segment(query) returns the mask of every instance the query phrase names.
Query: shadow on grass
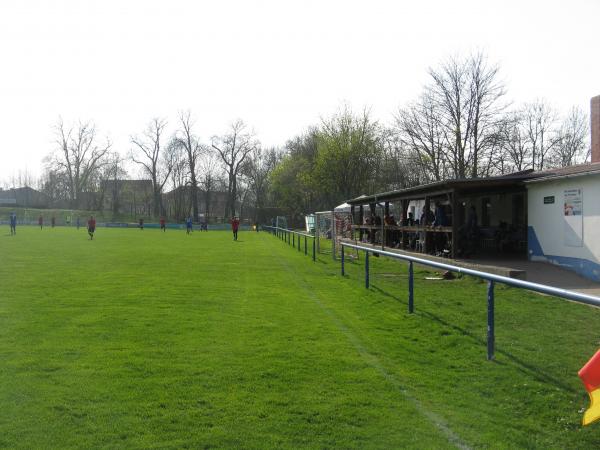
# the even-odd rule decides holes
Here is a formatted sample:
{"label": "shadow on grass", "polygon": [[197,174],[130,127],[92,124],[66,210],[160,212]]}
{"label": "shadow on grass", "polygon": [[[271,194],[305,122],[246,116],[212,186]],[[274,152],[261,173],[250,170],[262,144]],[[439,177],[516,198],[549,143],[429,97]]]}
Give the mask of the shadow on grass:
{"label": "shadow on grass", "polygon": [[[402,304],[408,305],[408,300],[406,299],[402,299],[372,284],[370,284],[370,288],[375,291],[384,296],[392,299],[399,303],[404,303]],[[408,297],[408,292],[407,295]]]}
{"label": "shadow on grass", "polygon": [[[575,394],[579,392],[563,382],[559,379],[544,373],[543,369],[532,364],[526,362],[509,352],[496,345],[495,353],[502,355],[514,363],[517,368],[522,372],[531,376],[538,381],[550,384],[570,393]],[[481,345],[484,350],[487,345],[487,341],[480,338],[471,332],[457,325],[453,324],[433,313],[419,308],[419,314],[427,318],[464,335]],[[372,284],[371,283],[370,288],[384,296],[393,299],[399,303],[408,304],[408,299],[401,299]],[[499,365],[505,364],[494,359],[492,362]]]}

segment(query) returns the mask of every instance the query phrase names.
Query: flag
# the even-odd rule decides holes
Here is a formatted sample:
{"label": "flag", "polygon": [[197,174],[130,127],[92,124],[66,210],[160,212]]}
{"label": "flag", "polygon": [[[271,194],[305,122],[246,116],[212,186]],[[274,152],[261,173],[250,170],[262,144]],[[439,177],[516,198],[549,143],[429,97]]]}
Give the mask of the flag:
{"label": "flag", "polygon": [[600,419],[600,349],[595,354],[584,366],[578,373],[589,395],[591,403],[589,408],[585,411],[583,419],[583,425],[588,425],[595,421]]}

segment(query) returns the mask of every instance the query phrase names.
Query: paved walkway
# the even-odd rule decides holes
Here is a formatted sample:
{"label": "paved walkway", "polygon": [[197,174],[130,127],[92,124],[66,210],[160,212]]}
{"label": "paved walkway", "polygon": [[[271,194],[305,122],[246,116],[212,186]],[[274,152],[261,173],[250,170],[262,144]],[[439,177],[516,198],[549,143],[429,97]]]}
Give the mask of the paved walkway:
{"label": "paved walkway", "polygon": [[[583,293],[600,297],[600,284],[583,277],[571,271],[549,263],[527,261],[523,258],[497,257],[458,259],[454,260],[418,253],[405,251],[385,247],[386,251],[402,254],[407,254],[425,259],[448,263],[505,276],[523,279],[528,281]],[[380,249],[380,246],[362,243],[357,243],[360,245]],[[355,241],[343,240],[350,243]]]}
{"label": "paved walkway", "polygon": [[508,267],[526,272],[525,279],[532,282],[549,285],[554,287],[577,291],[583,293],[600,297],[600,284],[583,277],[571,271],[552,264],[540,262],[535,262],[517,259],[507,260],[494,260],[487,259],[483,260],[475,260],[471,261],[488,265],[492,264],[496,266]]}

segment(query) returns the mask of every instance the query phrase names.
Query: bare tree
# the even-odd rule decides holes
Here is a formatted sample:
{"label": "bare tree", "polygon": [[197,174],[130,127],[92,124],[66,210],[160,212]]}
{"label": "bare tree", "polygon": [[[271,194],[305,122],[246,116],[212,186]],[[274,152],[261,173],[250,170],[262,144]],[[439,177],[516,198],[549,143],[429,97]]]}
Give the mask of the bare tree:
{"label": "bare tree", "polygon": [[557,117],[556,111],[544,100],[536,100],[535,102],[526,104],[523,111],[523,119],[525,123],[528,143],[531,149],[532,168],[535,170],[542,170],[547,167],[548,163],[546,158],[550,152],[557,143],[557,134],[555,128]]}
{"label": "bare tree", "polygon": [[178,220],[180,220],[188,216],[190,212],[189,203],[187,199],[186,187],[188,174],[188,166],[183,147],[172,141],[170,144],[172,147],[172,156],[173,166],[170,176],[172,191],[172,198],[170,198],[172,208],[170,208],[170,214]]}
{"label": "bare tree", "polygon": [[102,164],[102,159],[107,153],[112,145],[107,138],[106,143],[98,145],[95,126],[90,122],[79,122],[76,127],[66,128],[63,122],[60,118],[55,128],[59,149],[51,154],[46,160],[48,169],[54,172],[64,174],[68,184],[69,200],[73,208],[79,207],[79,201],[82,193],[96,176],[98,171]]}
{"label": "bare tree", "polygon": [[54,205],[58,202],[69,200],[69,191],[70,193],[69,184],[66,175],[62,172],[47,167],[40,178],[41,191],[49,197],[50,203]]}
{"label": "bare tree", "polygon": [[399,111],[395,119],[395,126],[400,136],[401,141],[416,158],[418,166],[427,180],[440,181],[446,177],[445,151],[445,131],[442,124],[442,118],[440,110],[436,106],[434,99],[430,92],[425,91],[418,101]]}
{"label": "bare tree", "polygon": [[228,194],[225,214],[232,216],[236,215],[235,205],[238,195],[238,177],[245,161],[249,154],[257,147],[258,143],[254,137],[253,133],[247,131],[246,125],[239,119],[231,124],[231,128],[229,132],[219,137],[213,137],[211,146],[215,149],[221,160],[227,173],[228,183]]}
{"label": "bare tree", "polygon": [[274,148],[264,150],[258,146],[252,153],[244,166],[243,172],[247,180],[248,188],[246,193],[252,197],[254,201],[254,214],[253,221],[266,220],[266,216],[263,211],[266,205],[269,188],[269,177],[280,159],[280,153]]}
{"label": "bare tree", "polygon": [[25,170],[19,169],[15,175],[14,171],[10,177],[9,182],[5,184],[13,188],[22,187],[31,187],[34,183],[34,179],[26,167]]}
{"label": "bare tree", "polygon": [[386,190],[396,190],[418,185],[431,180],[428,174],[426,162],[421,158],[421,154],[415,151],[402,139],[402,135],[398,131],[398,129],[384,128],[381,134],[381,141],[383,149],[383,162],[381,165],[381,176]]}
{"label": "bare tree", "polygon": [[104,209],[106,196],[108,198],[109,208],[115,218],[121,208],[121,195],[124,182],[123,181],[127,176],[127,172],[124,166],[124,159],[118,152],[110,152],[105,156],[106,162],[100,173],[100,179],[99,194],[97,200],[98,204],[96,208],[99,210]]}
{"label": "bare tree", "polygon": [[[499,146],[500,142],[498,131],[502,118],[502,112],[506,106],[499,101],[506,93],[503,83],[498,80],[499,69],[497,65],[489,66],[486,57],[481,53],[477,53],[468,60],[470,85],[469,90],[472,113],[472,134],[470,138],[470,144],[472,157],[471,172],[471,177],[475,178],[479,175],[480,157],[486,153],[490,153]],[[486,171],[490,169],[488,164]]]}
{"label": "bare tree", "polygon": [[480,53],[471,56],[464,61],[455,57],[450,59],[438,68],[428,70],[433,82],[428,89],[435,102],[444,132],[446,155],[445,159],[450,165],[455,178],[478,177],[481,156],[486,146],[493,142],[492,131],[502,109],[499,101],[505,92],[503,85],[498,79],[499,67],[489,66],[485,56]]}
{"label": "bare tree", "polygon": [[502,165],[500,169],[501,174],[510,171],[522,171],[532,168],[532,161],[531,148],[528,141],[528,134],[525,127],[522,113],[518,111],[514,111],[507,115],[501,129],[503,140]]}
{"label": "bare tree", "polygon": [[198,220],[198,185],[196,172],[198,159],[202,153],[203,149],[197,137],[193,134],[192,129],[194,124],[191,118],[191,111],[180,112],[179,116],[179,120],[181,128],[176,132],[174,142],[184,149],[187,159],[187,164],[189,171],[189,182],[191,189],[191,200],[194,220]]}
{"label": "bare tree", "polygon": [[153,188],[153,212],[156,217],[164,213],[164,209],[162,203],[162,190],[173,168],[173,150],[168,147],[164,150],[161,146],[161,140],[167,124],[166,119],[154,118],[149,124],[145,132],[141,137],[135,136],[131,136],[131,142],[136,146],[131,152],[131,156],[132,161],[141,166],[143,170],[151,179]]}
{"label": "bare tree", "polygon": [[213,195],[222,181],[219,164],[220,156],[216,155],[216,152],[206,151],[201,159],[199,163],[199,173],[201,174],[199,179],[200,185],[205,194],[204,203],[204,212],[205,221],[209,221],[213,211],[212,209]]}
{"label": "bare tree", "polygon": [[556,143],[550,156],[550,164],[557,167],[565,167],[583,162],[587,155],[586,150],[588,146],[587,139],[590,131],[587,114],[577,107],[573,107],[559,129],[556,138]]}

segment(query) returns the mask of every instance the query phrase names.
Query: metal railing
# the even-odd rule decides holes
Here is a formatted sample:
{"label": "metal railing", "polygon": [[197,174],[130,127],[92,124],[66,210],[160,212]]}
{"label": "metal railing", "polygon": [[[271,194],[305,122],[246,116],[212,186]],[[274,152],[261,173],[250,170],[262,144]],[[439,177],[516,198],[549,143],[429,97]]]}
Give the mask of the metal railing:
{"label": "metal railing", "polygon": [[369,289],[369,253],[372,253],[396,259],[408,261],[408,313],[414,313],[414,278],[413,263],[473,276],[484,279],[488,281],[487,294],[487,360],[494,360],[495,342],[494,303],[495,299],[494,292],[495,282],[563,298],[580,303],[596,306],[600,306],[600,298],[594,296],[545,285],[462,267],[421,258],[353,244],[341,242],[341,275],[345,275],[344,247],[365,251],[365,287]]}
{"label": "metal railing", "polygon": [[301,238],[304,237],[304,254],[308,256],[308,239],[312,238],[312,260],[316,261],[316,238],[311,234],[296,231],[280,227],[264,226],[262,228],[270,232],[282,240],[295,248],[299,251],[301,251]]}

